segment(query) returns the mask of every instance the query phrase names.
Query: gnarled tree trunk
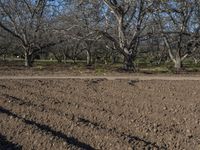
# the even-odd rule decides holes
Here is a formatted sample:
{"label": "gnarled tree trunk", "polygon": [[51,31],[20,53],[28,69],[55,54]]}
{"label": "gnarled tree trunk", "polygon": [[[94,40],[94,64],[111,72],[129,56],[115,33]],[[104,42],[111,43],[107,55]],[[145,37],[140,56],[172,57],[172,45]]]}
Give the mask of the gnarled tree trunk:
{"label": "gnarled tree trunk", "polygon": [[179,59],[177,59],[174,64],[174,66],[177,72],[181,71],[182,67],[182,61]]}
{"label": "gnarled tree trunk", "polygon": [[7,60],[6,59],[6,54],[3,54],[3,61]]}
{"label": "gnarled tree trunk", "polygon": [[177,50],[176,57],[175,56],[174,66],[177,72],[179,72],[182,68],[182,60],[180,50]]}
{"label": "gnarled tree trunk", "polygon": [[33,55],[29,54],[29,51],[28,53],[26,50],[25,54],[24,58],[25,56],[24,62],[25,60],[25,67],[32,67],[32,56]]}
{"label": "gnarled tree trunk", "polygon": [[91,65],[92,63],[92,58],[90,50],[86,50],[87,60],[87,65]]}
{"label": "gnarled tree trunk", "polygon": [[126,54],[124,57],[124,69],[127,71],[135,71],[135,67],[133,62],[134,60],[134,58],[132,54]]}

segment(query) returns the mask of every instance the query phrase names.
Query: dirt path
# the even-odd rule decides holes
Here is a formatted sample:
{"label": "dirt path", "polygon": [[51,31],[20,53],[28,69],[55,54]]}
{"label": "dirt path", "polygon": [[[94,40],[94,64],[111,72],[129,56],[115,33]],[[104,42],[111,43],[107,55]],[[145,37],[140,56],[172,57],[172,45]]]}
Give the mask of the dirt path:
{"label": "dirt path", "polygon": [[147,80],[145,81],[152,80],[157,80],[174,81],[182,81],[186,80],[190,81],[191,80],[196,81],[200,81],[200,76],[0,76],[0,80],[9,79],[99,79],[116,80],[124,79],[131,80]]}

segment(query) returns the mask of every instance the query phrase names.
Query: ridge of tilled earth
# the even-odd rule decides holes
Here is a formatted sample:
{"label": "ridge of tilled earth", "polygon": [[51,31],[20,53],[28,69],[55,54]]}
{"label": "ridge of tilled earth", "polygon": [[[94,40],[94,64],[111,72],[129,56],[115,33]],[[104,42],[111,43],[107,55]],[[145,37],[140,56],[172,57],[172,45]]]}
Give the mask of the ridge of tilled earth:
{"label": "ridge of tilled earth", "polygon": [[[26,81],[22,80],[14,80],[0,81],[0,133],[6,137],[12,144],[17,145],[16,148],[47,149],[141,149],[199,149],[199,132],[198,128],[199,122],[199,104],[198,99],[200,96],[197,92],[198,90],[198,83],[190,81],[179,82],[159,81],[134,81],[118,80],[114,81],[100,80],[78,80],[73,79],[69,80],[30,80]],[[185,91],[184,85],[192,86],[188,92]]]}

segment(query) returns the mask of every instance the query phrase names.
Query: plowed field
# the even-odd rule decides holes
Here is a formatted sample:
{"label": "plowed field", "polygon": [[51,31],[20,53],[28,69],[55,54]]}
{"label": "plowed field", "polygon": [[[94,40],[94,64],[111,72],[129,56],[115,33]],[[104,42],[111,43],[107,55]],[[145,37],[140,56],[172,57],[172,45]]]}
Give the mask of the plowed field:
{"label": "plowed field", "polygon": [[127,150],[143,150],[159,149],[164,150],[180,150],[184,149],[189,150],[200,150],[200,81],[166,81],[158,80],[140,81],[132,80],[80,79],[30,79],[26,80],[20,79],[5,79],[0,81],[0,149],[4,150],[16,150],[20,149],[27,150],[51,150],[78,149]]}

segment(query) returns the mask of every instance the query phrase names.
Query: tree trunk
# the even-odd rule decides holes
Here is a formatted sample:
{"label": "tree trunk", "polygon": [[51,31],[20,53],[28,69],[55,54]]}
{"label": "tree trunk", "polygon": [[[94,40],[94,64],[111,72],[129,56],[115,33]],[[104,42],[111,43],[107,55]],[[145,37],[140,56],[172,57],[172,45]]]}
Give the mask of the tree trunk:
{"label": "tree trunk", "polygon": [[177,72],[180,72],[182,68],[182,61],[180,57],[178,58],[176,58],[174,66]]}
{"label": "tree trunk", "polygon": [[116,62],[116,56],[111,56],[112,64],[115,64]]}
{"label": "tree trunk", "polygon": [[181,50],[177,51],[176,58],[174,64],[174,66],[177,72],[180,72],[182,68],[182,61],[180,51]]}
{"label": "tree trunk", "polygon": [[60,58],[58,58],[57,61],[59,64],[62,63],[62,59]]}
{"label": "tree trunk", "polygon": [[176,60],[175,65],[174,66],[177,71],[180,71],[182,67],[182,62],[180,60]]}
{"label": "tree trunk", "polygon": [[25,67],[32,67],[32,61],[30,53],[29,55],[28,52],[25,52]]}
{"label": "tree trunk", "polygon": [[91,53],[88,49],[86,52],[87,58],[87,65],[91,65],[91,61],[92,63],[91,59],[92,61]]}
{"label": "tree trunk", "polygon": [[76,64],[76,57],[73,57],[73,63]]}
{"label": "tree trunk", "polygon": [[7,60],[6,59],[6,54],[3,54],[3,61]]}
{"label": "tree trunk", "polygon": [[67,58],[65,54],[63,54],[63,61],[65,65],[67,62]]}
{"label": "tree trunk", "polygon": [[128,53],[125,57],[124,55],[124,69],[127,71],[135,71],[135,67],[133,61],[133,56],[129,54]]}
{"label": "tree trunk", "polygon": [[58,56],[55,54],[54,55],[54,56],[58,63],[62,63],[62,57]]}

